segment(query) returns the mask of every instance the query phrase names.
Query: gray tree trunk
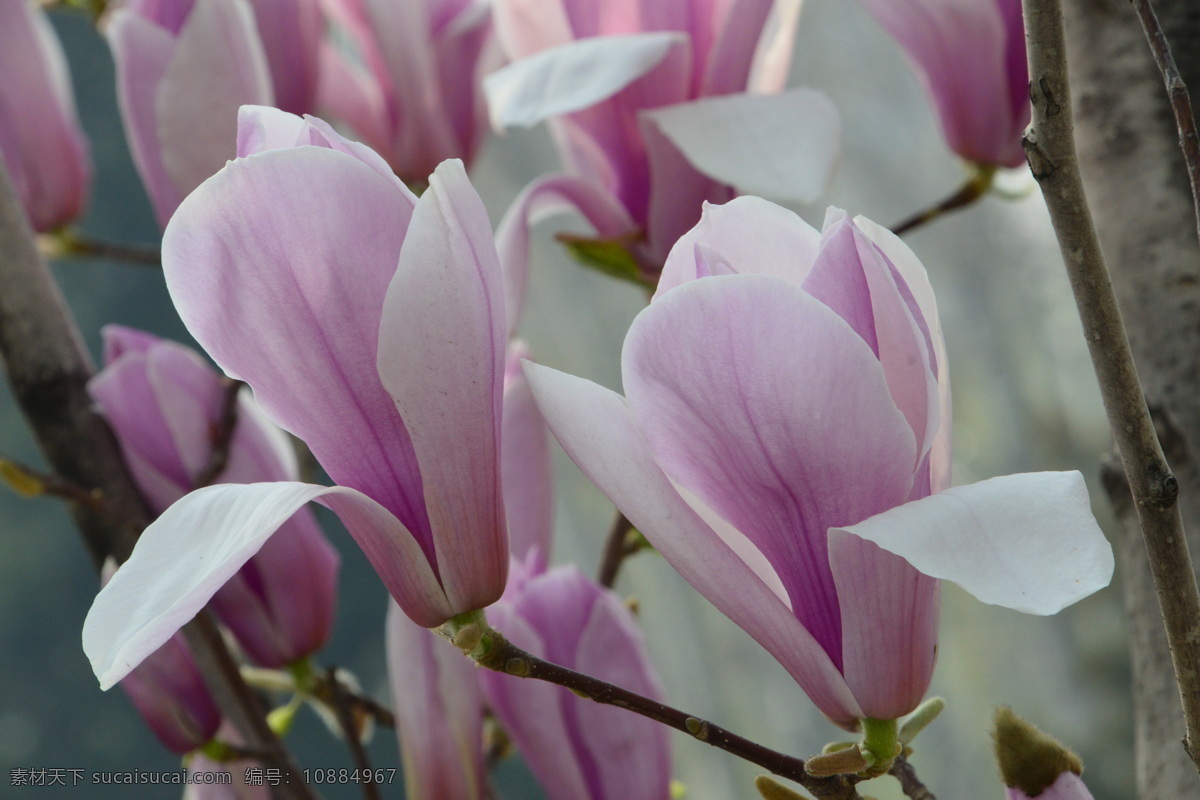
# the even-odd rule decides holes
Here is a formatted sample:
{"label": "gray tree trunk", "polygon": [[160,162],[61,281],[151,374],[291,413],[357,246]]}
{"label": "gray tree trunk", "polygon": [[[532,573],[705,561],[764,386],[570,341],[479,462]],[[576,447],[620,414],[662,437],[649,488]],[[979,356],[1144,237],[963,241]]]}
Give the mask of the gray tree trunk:
{"label": "gray tree trunk", "polygon": [[[1192,553],[1200,553],[1200,423],[1200,256],[1192,198],[1176,129],[1162,81],[1135,13],[1128,0],[1067,0],[1066,8],[1069,57],[1081,168],[1139,371],[1168,459],[1180,482],[1181,505]],[[1106,475],[1106,485],[1124,527],[1115,546],[1130,624],[1137,760],[1137,782],[1140,800],[1164,800],[1200,796],[1200,778],[1181,744],[1184,732],[1179,698],[1147,560],[1126,486],[1118,466]],[[1156,7],[1181,72],[1196,101],[1200,96],[1200,3],[1195,0],[1156,0]]]}

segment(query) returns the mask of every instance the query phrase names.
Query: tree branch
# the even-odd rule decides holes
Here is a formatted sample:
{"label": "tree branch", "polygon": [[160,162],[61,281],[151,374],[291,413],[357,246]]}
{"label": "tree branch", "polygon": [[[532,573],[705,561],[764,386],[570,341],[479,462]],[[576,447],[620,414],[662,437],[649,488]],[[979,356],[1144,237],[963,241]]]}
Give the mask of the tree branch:
{"label": "tree branch", "polygon": [[559,685],[596,702],[623,708],[685,733],[698,740],[762,767],[775,774],[801,784],[819,800],[863,800],[854,787],[858,780],[855,776],[815,777],[806,773],[804,760],[778,752],[740,736],[712,723],[666,705],[600,680],[543,660],[512,644],[498,632],[492,629],[487,632],[488,650],[475,660],[482,667],[518,677],[542,680]]}
{"label": "tree branch", "polygon": [[1042,189],[1074,293],[1111,428],[1128,477],[1153,572],[1184,711],[1187,751],[1200,771],[1200,639],[1200,597],[1177,503],[1178,485],[1162,453],[1144,397],[1084,193],[1075,150],[1060,0],[1024,0],[1033,106],[1033,128],[1023,141],[1032,171]]}
{"label": "tree branch", "polygon": [[904,794],[912,800],[936,800],[935,796],[919,779],[914,768],[904,756],[898,755],[888,773],[897,779]]}
{"label": "tree branch", "polygon": [[[123,462],[118,445],[106,423],[93,410],[86,386],[93,369],[66,304],[37,252],[36,241],[13,190],[7,170],[0,159],[0,287],[0,356],[13,392],[54,475],[99,497],[101,503],[67,503],[97,570],[110,555],[124,562],[150,517]],[[202,615],[183,629],[220,708],[237,726],[248,746],[269,754],[268,763],[299,775],[288,751],[267,727],[255,697],[237,673],[237,668],[214,625]],[[309,800],[315,796],[302,783],[276,787],[277,794],[286,800]]]}
{"label": "tree branch", "polygon": [[1156,63],[1163,77],[1179,136],[1179,142],[1186,164],[1196,217],[1197,235],[1200,240],[1200,142],[1188,90],[1176,64],[1169,45],[1150,0],[1132,0],[1151,48]]}

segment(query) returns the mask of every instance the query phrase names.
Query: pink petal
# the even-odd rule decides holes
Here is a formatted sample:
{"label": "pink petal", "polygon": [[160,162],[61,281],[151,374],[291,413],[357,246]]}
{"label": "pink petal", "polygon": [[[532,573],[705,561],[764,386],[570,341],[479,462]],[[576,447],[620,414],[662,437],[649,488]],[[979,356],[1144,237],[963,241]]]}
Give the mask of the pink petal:
{"label": "pink petal", "polygon": [[715,181],[733,186],[744,193],[811,203],[827,191],[840,156],[840,117],[827,95],[813,89],[799,88],[776,94],[766,95],[737,94],[703,99],[643,112],[699,171]]}
{"label": "pink petal", "polygon": [[520,364],[531,356],[523,342],[514,342],[509,348],[504,375],[501,462],[501,473],[511,554],[520,561],[529,554],[534,552],[532,569],[540,573],[546,568],[551,549],[554,523],[553,500],[553,469],[548,433]]}
{"label": "pink petal", "polygon": [[585,109],[609,98],[652,70],[676,47],[686,42],[686,37],[674,32],[661,32],[597,37],[577,41],[542,52],[512,64],[488,76],[484,84],[493,126],[498,130],[513,126],[531,126],[555,116]]}
{"label": "pink petal", "polygon": [[1046,472],[1005,476],[947,490],[894,508],[843,529],[900,556],[926,575],[952,581],[982,601],[1033,614],[1050,615],[1108,585],[1113,573],[1113,553],[1092,515],[1086,486],[1079,472]]}
{"label": "pink petal", "polygon": [[127,9],[117,9],[112,15],[105,31],[114,59],[117,76],[117,93],[125,133],[133,160],[153,206],[159,225],[164,228],[185,195],[167,173],[158,134],[158,114],[157,91],[169,67],[175,48],[175,40],[167,31]]}
{"label": "pink petal", "polygon": [[399,265],[387,291],[379,332],[378,373],[407,427],[420,469],[440,578],[452,603],[460,612],[485,607],[502,594],[508,562],[508,546],[499,476],[501,408],[506,332],[503,284],[487,213],[459,161],[451,160],[440,165],[414,212],[399,259]]}
{"label": "pink petal", "polygon": [[497,34],[508,57],[512,60],[522,59],[541,51],[568,43],[575,38],[562,2],[547,2],[543,0],[498,0],[493,4]]}
{"label": "pink petal", "polygon": [[843,674],[866,716],[877,719],[898,719],[915,709],[925,697],[936,664],[940,590],[939,581],[917,571],[907,561],[872,544],[834,529],[829,538],[830,565],[835,580],[842,615],[843,647]]}
{"label": "pink petal", "polygon": [[490,796],[484,751],[483,728],[484,714],[483,697],[474,664],[457,649],[432,632],[412,623],[393,601],[388,608],[386,627],[386,650],[389,682],[403,766],[406,796],[415,800],[484,800]]}
{"label": "pink petal", "polygon": [[87,142],[79,123],[62,46],[40,7],[26,2],[0,3],[0,92],[0,158],[5,163],[13,185],[33,228],[45,232],[70,221],[82,214],[91,174]]}
{"label": "pink petal", "polygon": [[911,489],[916,452],[912,432],[887,392],[883,371],[868,347],[833,312],[792,284],[771,276],[733,275],[694,281],[665,294],[639,315],[627,336],[622,359],[623,378],[634,419],[663,470],[741,532],[765,554],[786,587],[795,614],[837,663],[841,658],[841,616],[827,555],[825,531],[831,526],[851,524],[905,501]]}
{"label": "pink petal", "polygon": [[161,149],[164,169],[180,193],[185,196],[206,179],[216,173],[236,153],[238,108],[244,104],[272,105],[273,95],[265,54],[257,34],[251,8],[242,0],[211,0],[196,4],[179,34],[170,63],[155,91],[158,145]]}
{"label": "pink petal", "polygon": [[570,456],[599,488],[615,503],[683,577],[721,611],[759,642],[780,662],[826,715],[844,725],[864,716],[831,659],[768,585],[685,503],[654,460],[622,397],[590,382],[529,363],[524,367],[547,424]]}
{"label": "pink petal", "polygon": [[710,50],[693,36],[696,51],[703,60],[696,65],[703,71],[700,92],[701,96],[712,96],[745,91],[748,87],[755,52],[765,25],[775,3],[771,0],[732,0],[727,5]]}
{"label": "pink petal", "polygon": [[753,93],[775,93],[783,90],[790,72],[796,28],[804,0],[776,0],[758,42],[747,90]]}
{"label": "pink petal", "polygon": [[599,238],[608,239],[632,235],[638,226],[619,203],[599,186],[576,177],[565,175],[548,175],[537,179],[523,190],[513,202],[498,227],[495,238],[505,282],[507,316],[510,336],[514,333],[523,309],[529,269],[529,230],[541,219],[566,210],[575,210],[591,224]]}
{"label": "pink petal", "polygon": [[256,26],[262,42],[273,87],[276,106],[285,111],[298,114],[314,112],[318,81],[319,50],[325,24],[319,0],[252,0]]}
{"label": "pink petal", "polygon": [[407,431],[379,377],[376,358],[383,299],[395,270],[414,200],[410,194],[357,159],[329,149],[306,147],[267,152],[233,162],[184,201],[163,238],[164,273],[177,309],[195,337],[226,372],[249,382],[266,414],[306,442],[335,482],[364,491],[395,514],[420,542],[433,563],[433,547],[419,472]]}
{"label": "pink petal", "polygon": [[696,246],[701,245],[711,249],[733,273],[774,275],[800,286],[815,260],[821,244],[821,234],[789,210],[758,197],[737,197],[724,205],[705,205],[701,219],[697,225],[681,237],[668,256],[655,295],[655,301],[672,288],[700,276],[697,272]]}
{"label": "pink petal", "polygon": [[321,48],[317,106],[321,115],[340,120],[358,136],[377,150],[386,153],[391,144],[388,120],[388,109],[382,86],[371,72],[341,52],[329,42],[324,42]]}
{"label": "pink petal", "polygon": [[286,483],[222,484],[191,493],[170,508],[143,532],[130,558],[98,595],[84,625],[83,645],[104,690],[121,679],[197,613],[226,581],[263,546],[264,542],[307,502],[318,501],[334,510],[358,542],[396,600],[417,623],[436,626],[454,614],[414,538],[383,507],[353,489]]}
{"label": "pink petal", "polygon": [[[1066,770],[1049,786],[1036,796],[1040,800],[1093,800],[1093,796],[1078,774]],[[1006,795],[1009,800],[1033,800],[1024,791],[1015,787],[1006,787]]]}

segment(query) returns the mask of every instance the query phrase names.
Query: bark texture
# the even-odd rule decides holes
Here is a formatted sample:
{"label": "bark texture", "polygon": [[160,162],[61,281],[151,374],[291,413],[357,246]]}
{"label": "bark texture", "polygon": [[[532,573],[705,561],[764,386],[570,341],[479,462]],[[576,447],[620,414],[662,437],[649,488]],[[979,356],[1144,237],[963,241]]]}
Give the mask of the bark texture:
{"label": "bark texture", "polygon": [[[1174,122],[1163,83],[1134,10],[1125,0],[1068,0],[1065,4],[1072,89],[1081,169],[1141,377],[1167,457],[1180,484],[1180,503],[1193,552],[1200,548],[1200,425],[1200,245],[1197,241],[1193,203]],[[1184,731],[1178,694],[1144,547],[1120,468],[1109,468],[1105,483],[1123,525],[1116,548],[1130,624],[1139,797],[1148,800],[1198,796],[1200,780],[1181,743]],[[1155,6],[1185,81],[1194,94],[1200,86],[1200,5],[1193,0],[1157,0]]]}

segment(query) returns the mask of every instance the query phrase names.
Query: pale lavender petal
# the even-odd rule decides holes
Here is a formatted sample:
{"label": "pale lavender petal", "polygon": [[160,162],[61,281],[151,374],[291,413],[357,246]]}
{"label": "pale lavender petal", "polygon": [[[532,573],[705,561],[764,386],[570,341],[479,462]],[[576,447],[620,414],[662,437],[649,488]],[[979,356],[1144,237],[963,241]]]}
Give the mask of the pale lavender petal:
{"label": "pale lavender petal", "polygon": [[931,493],[936,493],[951,486],[952,432],[952,402],[946,346],[935,297],[926,270],[918,258],[903,241],[889,230],[859,215],[854,220],[859,229],[872,240],[896,270],[910,293],[917,310],[915,316],[924,325],[931,344],[931,363],[935,365],[938,384],[938,406],[940,410],[940,420],[930,448]]}
{"label": "pale lavender petal", "polygon": [[782,91],[786,84],[791,67],[793,47],[803,0],[775,0],[772,12],[763,28],[755,54],[750,77],[746,89],[753,93],[770,93]]}
{"label": "pale lavender petal", "polygon": [[103,345],[103,361],[106,366],[111,364],[118,358],[127,352],[144,353],[163,339],[144,331],[113,324],[104,326],[101,330]]}
{"label": "pale lavender petal", "polygon": [[509,336],[514,333],[523,309],[528,278],[529,258],[529,231],[539,220],[562,211],[575,210],[595,229],[598,239],[613,239],[632,236],[637,230],[637,225],[621,205],[600,186],[573,176],[563,175],[548,175],[537,179],[525,188],[512,204],[497,228],[495,240],[505,281],[506,304]]}
{"label": "pale lavender petal", "polygon": [[297,114],[314,112],[318,84],[319,50],[325,25],[319,0],[251,0],[257,29],[262,42],[273,87],[276,106],[285,111]]}
{"label": "pale lavender petal", "polygon": [[266,152],[233,162],[185,200],[163,237],[164,273],[177,309],[195,337],[228,374],[248,381],[265,412],[277,423],[305,441],[335,482],[363,491],[392,511],[421,543],[432,563],[433,547],[419,472],[408,434],[377,373],[376,358],[383,299],[395,271],[412,207],[412,195],[362,161],[331,149],[306,147]]}
{"label": "pale lavender petal", "polygon": [[499,474],[501,410],[506,332],[504,288],[488,216],[460,161],[450,160],[437,168],[414,213],[399,258],[399,266],[387,290],[378,338],[378,372],[408,430],[418,460],[436,555],[435,566],[449,599],[459,612],[485,607],[502,595],[508,562],[508,546]]}
{"label": "pale lavender petal", "polygon": [[266,57],[256,31],[252,10],[243,0],[209,0],[196,4],[179,34],[170,63],[155,91],[158,145],[161,149],[164,169],[181,194],[186,195],[221,168],[236,153],[238,108],[244,104],[272,105],[273,97]]}
{"label": "pale lavender petal", "polygon": [[718,182],[735,186],[740,192],[811,203],[827,190],[840,156],[840,117],[827,95],[814,89],[799,88],[777,94],[765,95],[738,94],[707,98],[644,112],[701,173]]}
{"label": "pale lavender petal", "polygon": [[915,709],[925,697],[936,661],[940,582],[915,570],[907,561],[866,541],[834,529],[829,535],[829,556],[842,613],[843,674],[866,716],[877,719],[898,719]]}
{"label": "pale lavender petal", "polygon": [[378,503],[352,489],[283,482],[255,484],[223,484],[191,493],[171,507],[143,532],[130,558],[98,595],[84,624],[83,645],[104,690],[122,678],[194,616],[227,580],[306,502],[318,501],[335,511],[362,548],[394,598],[417,623],[434,627],[454,614],[434,574],[412,535]]}
{"label": "pale lavender petal", "polygon": [[889,510],[843,529],[898,555],[927,575],[952,581],[982,601],[1033,614],[1050,615],[1108,585],[1113,573],[1113,554],[1091,511],[1086,485],[1079,472],[1045,472],[1005,476],[954,488]]}
{"label": "pale lavender petal", "polygon": [[484,705],[476,667],[463,653],[432,632],[412,623],[393,601],[388,606],[385,642],[389,682],[403,766],[406,797],[412,800],[486,800],[489,796],[483,736]]}
{"label": "pale lavender petal", "polygon": [[494,11],[497,34],[506,53],[511,60],[522,59],[541,51],[566,44],[576,38],[561,0],[495,0]]}
{"label": "pale lavender petal", "polygon": [[718,256],[728,270],[736,273],[774,275],[800,286],[813,265],[821,244],[821,234],[788,209],[755,197],[739,197],[723,205],[705,205],[700,222],[680,239],[667,258],[655,295],[655,300],[674,287],[698,277],[696,247],[702,245]]}
{"label": "pale lavender petal", "polygon": [[488,76],[484,84],[493,125],[497,130],[512,126],[531,126],[552,117],[584,109],[609,98],[655,68],[673,48],[686,44],[686,36],[671,32],[650,33],[597,37],[577,41],[542,52],[512,64]]}
{"label": "pale lavender petal", "polygon": [[70,221],[82,214],[91,174],[87,142],[80,126],[62,47],[41,8],[35,4],[11,0],[0,5],[0,114],[0,157],[6,165],[15,191],[34,230],[46,232]]}
{"label": "pale lavender petal", "polygon": [[825,714],[841,724],[850,724],[864,715],[828,654],[773,591],[683,500],[655,462],[622,397],[593,383],[529,363],[525,368],[539,406],[552,432],[581,469],[626,515],[692,586],[766,648],[787,670]]}
{"label": "pale lavender petal", "polygon": [[752,67],[759,40],[774,5],[773,0],[734,0],[725,4],[720,22],[714,31],[709,32],[710,38],[715,32],[715,39],[709,47],[694,34],[693,43],[697,56],[697,70],[701,77],[698,83],[700,96],[713,96],[745,91],[748,87]]}
{"label": "pale lavender petal", "polygon": [[517,341],[509,346],[504,378],[501,447],[501,473],[511,554],[518,559],[532,558],[533,568],[538,572],[545,570],[551,551],[554,519],[553,504],[553,470],[548,432],[534,399],[521,365],[522,360],[531,359],[525,343]]}
{"label": "pale lavender petal", "polygon": [[[1053,783],[1036,796],[1040,800],[1093,800],[1093,795],[1084,783],[1081,777],[1073,772],[1065,771]],[[1015,787],[1006,787],[1007,800],[1034,800],[1030,796],[1020,789]]]}
{"label": "pale lavender petal", "polygon": [[914,314],[920,312],[907,301],[911,295],[882,252],[839,210],[830,208],[826,218],[820,251],[803,285],[804,290],[832,309],[860,335],[880,360],[893,401],[906,417],[918,444],[917,461],[923,459],[930,447],[940,419],[938,388],[928,334]]}
{"label": "pale lavender petal", "polygon": [[113,55],[117,77],[117,95],[126,137],[134,163],[151,202],[160,227],[164,227],[185,195],[167,173],[159,140],[157,90],[168,70],[175,48],[175,39],[169,32],[128,9],[117,9],[111,16],[105,31]]}
{"label": "pale lavender petal", "polygon": [[662,296],[638,316],[627,335],[622,359],[624,383],[633,415],[661,469],[735,527],[763,552],[783,581],[797,617],[841,666],[841,616],[827,555],[826,529],[854,523],[905,501],[912,485],[917,453],[912,431],[888,395],[883,371],[868,347],[828,308],[792,284],[771,276],[731,275],[690,282]]}
{"label": "pale lavender petal", "polygon": [[377,150],[386,152],[391,142],[388,120],[389,111],[383,88],[374,74],[354,60],[349,58],[329,42],[324,42],[321,48],[317,106],[320,115],[342,121],[358,136]]}

